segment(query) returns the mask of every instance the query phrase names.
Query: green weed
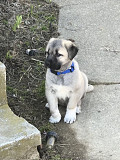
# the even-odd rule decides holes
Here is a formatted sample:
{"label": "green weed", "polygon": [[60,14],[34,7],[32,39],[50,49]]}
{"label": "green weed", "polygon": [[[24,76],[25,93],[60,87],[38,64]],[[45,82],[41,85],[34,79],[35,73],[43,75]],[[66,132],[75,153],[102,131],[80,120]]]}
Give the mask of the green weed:
{"label": "green weed", "polygon": [[54,155],[56,156],[52,157],[52,160],[61,160],[60,155]]}
{"label": "green weed", "polygon": [[46,20],[52,22],[57,18],[53,15],[49,15],[51,16],[46,16]]}
{"label": "green weed", "polygon": [[49,30],[48,29],[48,27],[44,26],[42,26],[41,29],[45,31]]}
{"label": "green weed", "polygon": [[34,8],[32,4],[30,7],[30,13],[31,17],[33,14],[33,10]]}
{"label": "green weed", "polygon": [[52,128],[53,128],[51,123],[47,123],[49,124],[45,124],[45,125],[40,127],[40,132],[42,133],[47,132],[52,130]]}
{"label": "green weed", "polygon": [[3,22],[4,25],[8,25],[8,21],[4,19]]}
{"label": "green weed", "polygon": [[42,47],[40,48],[41,52],[45,53],[45,49],[46,48]]}
{"label": "green weed", "polygon": [[22,21],[22,15],[19,16],[18,14],[16,17],[16,20],[12,28],[15,33],[16,31],[19,27]]}
{"label": "green weed", "polygon": [[6,54],[6,59],[12,59],[13,57],[11,51],[8,51]]}

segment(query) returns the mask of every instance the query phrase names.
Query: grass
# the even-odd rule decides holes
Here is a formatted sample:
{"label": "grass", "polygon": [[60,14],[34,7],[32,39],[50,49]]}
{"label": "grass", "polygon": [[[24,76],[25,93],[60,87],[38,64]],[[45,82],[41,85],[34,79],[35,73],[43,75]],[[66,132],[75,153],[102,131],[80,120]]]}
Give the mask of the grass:
{"label": "grass", "polygon": [[45,17],[47,21],[53,22],[56,18],[54,15],[49,15],[51,16],[47,16]]}
{"label": "grass", "polygon": [[22,21],[22,15],[17,15],[16,18],[16,20],[12,28],[12,29],[15,33],[16,31],[19,27]]}
{"label": "grass", "polygon": [[15,95],[16,96],[18,92],[18,89],[17,88],[13,88],[13,87],[7,85],[7,91],[9,91],[9,92],[13,97]]}
{"label": "grass", "polygon": [[41,29],[45,31],[49,30],[48,29],[48,27],[46,26],[42,26]]}
{"label": "grass", "polygon": [[42,133],[50,131],[53,129],[53,125],[51,123],[47,123],[49,124],[46,124],[40,127],[40,132]]}
{"label": "grass", "polygon": [[34,8],[32,4],[30,7],[30,14],[32,17],[33,13]]}
{"label": "grass", "polygon": [[45,80],[43,80],[36,90],[37,92],[38,97],[42,98],[43,97],[44,99],[45,95]]}
{"label": "grass", "polygon": [[10,59],[9,60],[13,58],[11,51],[9,50],[6,54],[6,59]]}
{"label": "grass", "polygon": [[[53,156],[49,159],[52,160],[72,160],[71,158],[67,159],[69,158],[63,158],[65,159],[61,158],[60,154],[57,154]],[[49,150],[49,152],[50,152],[50,151]]]}
{"label": "grass", "polygon": [[4,25],[8,25],[8,21],[5,19],[4,18],[3,23]]}
{"label": "grass", "polygon": [[[39,71],[41,71],[42,67],[42,66],[41,62],[37,62],[36,66],[36,70]],[[43,83],[43,85],[44,85],[44,84]]]}
{"label": "grass", "polygon": [[37,28],[37,26],[33,26],[30,28],[31,32],[35,32],[35,31]]}
{"label": "grass", "polygon": [[28,48],[30,46],[30,42],[29,41],[25,41],[24,43]]}

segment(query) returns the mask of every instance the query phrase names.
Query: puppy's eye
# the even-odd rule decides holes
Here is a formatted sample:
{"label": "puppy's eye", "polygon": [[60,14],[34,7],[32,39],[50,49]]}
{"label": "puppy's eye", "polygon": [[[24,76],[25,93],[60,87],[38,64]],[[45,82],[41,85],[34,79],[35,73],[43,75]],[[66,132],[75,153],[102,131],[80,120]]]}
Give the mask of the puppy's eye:
{"label": "puppy's eye", "polygon": [[58,57],[63,56],[63,55],[57,52],[56,53],[56,57]]}
{"label": "puppy's eye", "polygon": [[55,54],[57,58],[58,57],[63,56],[63,55],[58,52],[58,51],[57,49]]}
{"label": "puppy's eye", "polygon": [[59,54],[56,54],[57,57],[63,56],[64,55],[57,53]]}

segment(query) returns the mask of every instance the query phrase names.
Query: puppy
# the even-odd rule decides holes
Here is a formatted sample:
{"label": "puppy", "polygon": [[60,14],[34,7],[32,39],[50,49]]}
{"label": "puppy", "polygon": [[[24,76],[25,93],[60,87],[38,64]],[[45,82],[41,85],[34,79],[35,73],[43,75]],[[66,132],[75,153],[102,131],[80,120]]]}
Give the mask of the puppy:
{"label": "puppy", "polygon": [[67,101],[67,106],[66,113],[64,118],[64,122],[68,123],[72,123],[75,122],[76,118],[76,113],[80,113],[81,109],[81,98],[86,94],[84,93],[89,92],[93,90],[93,86],[92,85],[88,85],[88,81],[87,77],[84,73],[79,70],[79,67],[77,61],[73,58],[77,55],[78,49],[74,43],[70,40],[66,40],[55,38],[51,38],[48,43],[47,47],[46,48],[46,57],[45,64],[47,67],[46,80],[45,87],[47,102],[49,102],[45,105],[50,109],[51,116],[50,117],[49,122],[54,123],[58,123],[61,119],[61,115],[58,108],[58,102]]}

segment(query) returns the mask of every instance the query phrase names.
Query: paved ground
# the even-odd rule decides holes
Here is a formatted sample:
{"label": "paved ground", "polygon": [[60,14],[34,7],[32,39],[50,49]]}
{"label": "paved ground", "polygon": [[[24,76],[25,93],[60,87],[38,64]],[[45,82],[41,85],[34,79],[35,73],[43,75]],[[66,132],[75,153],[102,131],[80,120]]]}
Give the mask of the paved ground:
{"label": "paved ground", "polygon": [[78,141],[84,145],[86,149],[86,156],[85,160],[120,160],[120,4],[118,0],[100,0],[75,0],[77,1],[69,0],[53,0],[60,6],[59,23],[58,30],[60,33],[60,37],[65,38],[69,38],[74,39],[79,48],[79,52],[77,57],[81,70],[87,74],[90,81],[95,84],[95,88],[94,92],[88,94],[83,101],[82,108],[82,112],[77,118],[77,122],[71,125],[70,125],[76,134]]}

